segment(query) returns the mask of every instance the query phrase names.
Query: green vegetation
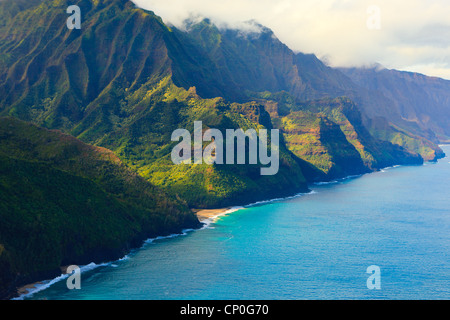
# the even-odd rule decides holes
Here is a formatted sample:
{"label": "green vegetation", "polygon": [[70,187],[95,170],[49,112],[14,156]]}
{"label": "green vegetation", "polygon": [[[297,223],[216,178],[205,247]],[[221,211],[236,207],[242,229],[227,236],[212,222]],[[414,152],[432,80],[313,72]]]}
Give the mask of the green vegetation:
{"label": "green vegetation", "polygon": [[[244,34],[237,30],[220,30],[208,20],[188,25],[186,32],[167,26],[153,12],[141,10],[127,0],[2,0],[0,6],[0,170],[0,298],[11,293],[16,285],[56,274],[62,264],[79,264],[117,258],[149,236],[178,232],[183,228],[199,226],[199,222],[189,209],[219,207],[242,204],[306,191],[308,182],[333,179],[367,172],[396,164],[417,164],[442,155],[434,143],[384,120],[367,119],[354,102],[356,87],[340,72],[327,67],[312,55],[295,54],[277,39],[269,29],[251,22],[261,32]],[[171,141],[171,133],[180,127],[193,132],[194,121],[202,121],[204,129],[281,129],[280,170],[275,176],[260,176],[260,165],[173,165],[169,154],[177,143]],[[82,30],[69,30],[66,26],[66,7],[77,4],[83,13]],[[361,91],[363,97],[374,97],[378,107],[388,110],[383,98]]]}
{"label": "green vegetation", "polygon": [[434,161],[444,156],[443,151],[437,146],[426,138],[416,135],[393,124],[388,122],[386,119],[378,117],[368,121],[368,127],[371,134],[375,137],[384,141],[388,141],[403,147],[408,150],[412,150],[421,155],[424,160],[429,161]]}
{"label": "green vegetation", "polygon": [[153,107],[142,109],[133,122],[117,131],[106,135],[98,143],[112,150],[144,178],[187,201],[190,206],[198,208],[242,204],[264,199],[276,195],[288,194],[307,190],[306,181],[299,166],[283,146],[280,151],[281,164],[279,173],[273,177],[260,175],[259,165],[246,166],[238,165],[187,165],[177,166],[172,163],[170,156],[172,149],[178,142],[171,142],[171,134],[175,129],[184,128],[192,132],[194,121],[202,120],[205,129],[216,128],[225,133],[226,129],[254,129],[271,128],[270,117],[261,105],[253,102],[244,104],[230,103],[221,98],[201,99],[195,92],[195,88],[185,90],[174,85],[171,80],[166,78],[148,92],[136,92],[138,102],[144,100]]}
{"label": "green vegetation", "polygon": [[350,99],[343,97],[332,99],[324,99],[299,103],[287,93],[282,92],[275,94],[263,93],[251,95],[269,100],[261,101],[271,116],[273,125],[282,131],[287,148],[296,156],[310,164],[313,169],[302,166],[305,174],[309,180],[320,180],[329,179],[366,172],[397,164],[422,164],[422,158],[418,155],[394,144],[374,138],[367,130],[362,122],[361,115],[357,107]]}
{"label": "green vegetation", "polygon": [[341,97],[334,99],[324,99],[305,103],[300,105],[300,108],[316,113],[324,114],[332,121],[338,125],[348,141],[358,152],[365,166],[370,169],[378,169],[396,164],[418,164],[422,163],[422,159],[416,150],[405,148],[401,145],[380,140],[371,135],[363,124],[361,114],[356,104],[346,97]]}
{"label": "green vegetation", "polygon": [[185,228],[194,228],[199,225],[198,220],[183,202],[174,199],[132,172],[109,150],[87,145],[72,137],[56,131],[49,131],[12,118],[0,118],[0,275],[0,288],[5,288],[38,279],[44,275],[58,274],[60,266],[64,265],[106,261],[119,258],[149,237],[181,232]]}

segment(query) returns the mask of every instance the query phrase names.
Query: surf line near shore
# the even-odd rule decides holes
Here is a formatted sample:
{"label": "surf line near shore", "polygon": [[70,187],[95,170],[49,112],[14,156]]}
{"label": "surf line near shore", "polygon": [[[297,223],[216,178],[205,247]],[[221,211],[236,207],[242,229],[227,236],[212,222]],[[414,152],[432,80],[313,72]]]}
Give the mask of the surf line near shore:
{"label": "surf line near shore", "polygon": [[[210,228],[220,217],[223,217],[240,210],[256,206],[264,205],[276,202],[289,200],[300,197],[317,193],[314,189],[307,192],[303,192],[290,196],[265,200],[252,203],[242,206],[233,206],[215,209],[191,209],[197,216],[203,226],[198,229],[184,229],[180,234],[173,234],[166,236],[161,236],[154,238],[146,239],[141,247],[133,249],[126,255],[122,258],[117,260],[98,264],[92,263],[81,267],[81,273],[83,273],[101,267],[109,266],[116,267],[114,263],[119,261],[128,260],[133,253],[141,249],[147,245],[154,243],[160,240],[172,238],[180,236],[184,236],[191,232]],[[41,281],[26,285],[18,288],[18,296],[12,299],[15,300],[21,300],[32,297],[37,292],[44,290],[58,282],[66,279],[70,275],[62,273],[60,276],[50,280]],[[359,177],[362,175],[353,175],[328,183],[335,183],[353,178]]]}
{"label": "surf line near shore", "polygon": [[[116,267],[115,262],[127,260],[137,251],[148,245],[156,242],[160,240],[172,238],[180,236],[184,236],[191,232],[210,228],[221,217],[223,217],[240,210],[256,206],[264,205],[276,202],[289,200],[300,197],[317,193],[314,189],[307,192],[303,192],[290,196],[265,200],[252,203],[242,206],[233,206],[215,209],[191,209],[197,216],[203,226],[198,229],[184,229],[180,234],[173,234],[166,236],[160,236],[155,238],[151,238],[144,241],[141,247],[132,250],[122,258],[117,260],[99,264],[91,263],[85,266],[81,266],[81,273],[101,267],[109,266]],[[21,300],[32,297],[37,292],[44,290],[58,282],[66,279],[70,275],[62,273],[60,276],[50,280],[41,281],[26,285],[18,288],[18,296],[12,299],[15,300]],[[354,178],[358,176],[349,176],[333,182],[338,182],[342,180]]]}
{"label": "surf line near shore", "polygon": [[192,209],[190,210],[196,214],[199,221],[205,225],[201,229],[208,227],[212,223],[216,222],[218,218],[225,216],[236,211],[256,206],[282,201],[284,201],[300,197],[305,195],[317,193],[313,190],[309,190],[308,192],[303,192],[295,194],[291,196],[276,198],[265,200],[260,201],[244,205],[245,206],[233,206],[223,208],[211,209]]}
{"label": "surf line near shore", "polygon": [[[198,229],[184,229],[178,234],[173,234],[166,236],[161,236],[154,238],[147,239],[140,247],[133,249],[126,255],[122,258],[117,260],[99,264],[91,263],[84,266],[80,266],[82,273],[101,267],[105,267],[109,266],[113,267],[117,267],[116,262],[127,260],[132,257],[133,254],[147,245],[156,243],[160,240],[172,238],[180,236],[184,236],[191,232],[211,228],[212,226],[219,218],[240,210],[256,206],[264,205],[276,202],[289,200],[308,195],[319,193],[313,189],[308,192],[303,192],[290,196],[265,200],[241,206],[228,207],[216,209],[191,209],[197,216],[203,226]],[[46,280],[23,286],[18,289],[18,296],[12,299],[15,300],[21,300],[32,297],[36,293],[45,289],[60,281],[66,279],[69,275],[64,273],[59,276],[51,280]],[[348,176],[334,181],[313,183],[312,186],[319,186],[322,184],[330,183],[330,184],[343,182],[343,181],[363,176],[365,174]],[[398,165],[390,167],[386,167],[385,169],[396,168]]]}
{"label": "surf line near shore", "polygon": [[[17,297],[12,298],[12,300],[23,300],[32,297],[34,294],[46,289],[56,283],[68,278],[71,275],[63,273],[54,279],[41,281],[25,285],[17,289],[18,295]],[[208,228],[212,224],[220,217],[244,208],[240,206],[230,207],[218,209],[193,209],[192,211],[197,214],[198,219],[204,225],[199,230]],[[147,245],[152,243],[156,240],[166,239],[186,235],[192,231],[197,231],[194,229],[185,229],[179,234],[173,234],[166,236],[161,236],[154,238],[147,239],[140,248],[133,249],[133,250],[122,258],[117,260],[98,264],[94,263],[91,263],[85,266],[80,266],[81,272],[82,273],[93,270],[98,267],[111,266],[116,266],[113,262],[128,260],[133,253]]]}
{"label": "surf line near shore", "polygon": [[[214,223],[221,217],[223,217],[240,210],[256,206],[264,205],[276,202],[289,200],[303,196],[318,193],[313,190],[309,190],[309,192],[303,192],[290,196],[265,200],[252,203],[242,206],[233,206],[215,209],[191,209],[197,216],[203,226],[198,229],[184,229],[178,234],[173,234],[166,236],[159,236],[155,238],[151,238],[144,241],[141,247],[132,250],[122,258],[115,261],[97,264],[93,262],[84,266],[80,266],[82,273],[101,267],[108,266],[117,267],[114,263],[119,261],[128,260],[133,253],[141,249],[147,245],[154,243],[160,240],[172,238],[180,236],[184,236],[191,232],[211,228]],[[18,296],[13,298],[12,300],[21,300],[32,297],[36,293],[46,289],[54,284],[67,278],[70,275],[62,273],[61,275],[53,279],[41,281],[26,285],[18,288]],[[359,177],[359,175],[342,178],[337,182],[350,178]]]}
{"label": "surf line near shore", "polygon": [[192,209],[192,210],[197,216],[197,217],[201,223],[208,225],[216,221],[218,218],[239,210],[245,208],[241,206],[236,206],[234,207],[230,207],[215,209]]}

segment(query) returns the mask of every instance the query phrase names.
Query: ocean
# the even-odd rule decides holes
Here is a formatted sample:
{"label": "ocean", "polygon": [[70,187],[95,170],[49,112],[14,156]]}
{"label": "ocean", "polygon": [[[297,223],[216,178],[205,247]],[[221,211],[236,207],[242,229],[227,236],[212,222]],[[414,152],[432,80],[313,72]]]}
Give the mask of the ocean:
{"label": "ocean", "polygon": [[[313,299],[450,299],[450,157],[420,166],[398,166],[362,176],[311,186],[311,193],[239,208],[209,224],[200,230],[188,230],[182,235],[149,240],[139,249],[133,251],[121,260],[98,265],[85,266],[81,275],[81,289],[69,290],[66,285],[67,275],[45,282],[33,293],[20,297],[24,299],[260,299],[276,300]],[[380,289],[369,289],[367,267],[379,266]],[[443,146],[444,151],[450,155],[450,146]]]}

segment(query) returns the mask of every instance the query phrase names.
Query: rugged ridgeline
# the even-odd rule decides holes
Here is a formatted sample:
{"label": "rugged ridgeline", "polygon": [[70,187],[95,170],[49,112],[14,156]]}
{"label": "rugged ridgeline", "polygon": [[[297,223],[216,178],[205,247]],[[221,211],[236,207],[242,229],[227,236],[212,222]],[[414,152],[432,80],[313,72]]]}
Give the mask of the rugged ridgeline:
{"label": "rugged ridgeline", "polygon": [[298,157],[304,159],[325,173],[325,177],[318,176],[321,181],[345,174],[356,174],[382,168],[394,164],[414,164],[421,163],[422,159],[418,154],[408,153],[400,146],[375,138],[371,135],[363,124],[360,112],[356,105],[349,98],[337,98],[312,101],[293,107],[287,115],[274,115],[274,119],[284,134],[287,147]]}
{"label": "rugged ridgeline", "polygon": [[[401,119],[397,124],[420,136],[421,135],[434,142],[448,142],[450,139],[450,81],[438,78],[425,76],[421,74],[387,69],[377,65],[370,68],[353,68],[339,69],[344,73],[354,82],[358,85],[371,91],[378,92],[389,99],[391,107],[394,111]],[[386,117],[382,110],[378,110],[374,107],[367,110],[373,119],[380,117]],[[370,106],[370,101],[363,101],[362,105]]]}
{"label": "rugged ridgeline", "polygon": [[81,265],[93,262],[104,262],[123,257],[130,249],[140,245],[142,241],[151,237],[178,233],[187,228],[195,228],[199,226],[198,220],[185,203],[170,197],[161,190],[129,170],[111,151],[103,148],[91,146],[58,131],[50,131],[13,118],[0,118],[0,296],[5,296],[4,290],[10,292],[16,285],[61,274],[60,266],[75,264]]}
{"label": "rugged ridgeline", "polygon": [[[83,26],[81,30],[68,30],[65,25],[67,1],[41,1],[11,18],[3,29],[0,48],[4,54],[0,65],[1,83],[0,88],[2,113],[32,121],[44,127],[61,129],[89,143],[107,147],[116,152],[125,162],[143,172],[149,164],[168,155],[169,133],[193,120],[204,120],[205,125],[214,124],[226,114],[212,102],[219,97],[243,103],[240,108],[246,109],[245,102],[260,98],[267,91],[274,93],[285,90],[296,99],[291,105],[298,105],[297,101],[320,98],[342,94],[354,87],[351,81],[341,73],[325,66],[313,56],[296,54],[279,41],[270,30],[252,22],[253,33],[234,30],[219,30],[206,20],[187,27],[187,32],[167,27],[158,16],[135,7],[133,3],[119,0],[99,1],[80,0],[75,2],[81,7],[83,14]],[[257,120],[252,125],[270,126],[270,120],[263,123]],[[231,127],[238,127],[239,121],[232,121]],[[189,92],[197,93],[192,97],[186,98]],[[266,97],[260,104],[271,101]],[[212,189],[210,184],[201,188]],[[30,29],[29,25],[41,25]]]}
{"label": "rugged ridgeline", "polygon": [[[301,136],[295,148],[282,143],[280,172],[274,177],[260,177],[252,166],[174,166],[170,160],[170,152],[174,145],[169,136],[177,127],[191,130],[194,120],[202,120],[205,128],[271,128],[277,120],[267,112],[270,105],[277,104],[289,120],[289,113],[302,108],[301,100],[341,94],[351,89],[351,81],[341,73],[325,66],[312,56],[296,55],[276,38],[270,30],[252,22],[251,27],[256,31],[220,30],[206,20],[187,27],[187,32],[168,27],[153,13],[136,8],[132,2],[117,0],[94,1],[84,0],[76,1],[83,13],[82,30],[68,30],[65,24],[68,1],[47,1],[28,3],[29,8],[13,15],[2,29],[0,74],[1,114],[14,116],[48,128],[60,129],[88,143],[111,149],[128,165],[153,183],[186,200],[190,206],[207,207],[249,202],[306,190],[307,177],[331,179],[378,168],[377,164],[390,165],[411,161],[410,153],[400,149],[391,154],[393,149],[388,147],[378,152],[388,154],[382,159],[368,161],[363,150],[368,139],[358,141],[362,146],[349,144],[344,127],[322,112],[302,121],[302,130],[317,131],[318,150]],[[313,155],[298,153],[299,143],[312,150]],[[330,154],[318,152],[323,143]],[[324,120],[319,125],[315,121],[317,116]],[[289,128],[284,137],[291,138]],[[288,101],[277,101],[280,96]],[[8,0],[2,3],[6,9]]]}
{"label": "rugged ridgeline", "polygon": [[[152,182],[185,199],[191,206],[200,207],[245,203],[307,190],[307,185],[298,161],[282,145],[281,152],[281,165],[279,174],[273,177],[259,175],[259,167],[243,166],[174,166],[170,160],[170,152],[175,143],[170,142],[170,135],[177,128],[191,129],[195,120],[202,120],[205,126],[221,129],[236,128],[269,128],[271,124],[270,117],[262,106],[254,103],[240,104],[226,102],[222,98],[203,99],[196,94],[194,88],[187,90],[173,84],[173,73],[180,82],[180,69],[183,65],[189,74],[190,67],[198,67],[193,58],[196,51],[183,43],[179,31],[175,32],[163,24],[160,19],[151,13],[138,9],[129,1],[77,1],[84,13],[83,30],[67,30],[65,24],[58,24],[67,18],[64,9],[67,3],[63,1],[43,1],[40,5],[31,7],[14,17],[2,33],[8,35],[1,40],[1,50],[5,52],[1,67],[2,77],[2,113],[32,121],[44,127],[61,129],[89,143],[110,148],[126,163]],[[32,23],[46,27],[26,29],[25,25],[37,19],[49,23]]]}
{"label": "rugged ridgeline", "polygon": [[[312,55],[295,54],[277,39],[270,30],[252,22],[252,32],[218,29],[207,20],[187,26],[186,32],[167,26],[151,12],[142,10],[127,0],[46,0],[24,1],[0,0],[0,115],[26,120],[46,129],[8,118],[1,119],[1,206],[0,263],[2,284],[11,283],[18,271],[24,276],[52,271],[61,264],[107,258],[122,252],[150,234],[173,232],[183,227],[198,225],[198,221],[187,211],[187,207],[214,207],[240,204],[307,191],[307,182],[333,179],[367,172],[396,164],[421,164],[423,156],[433,157],[434,143],[394,124],[396,118],[377,118],[370,134],[364,124],[372,120],[351,100],[340,96],[372,95],[388,113],[387,98],[355,84],[341,72],[327,67]],[[194,121],[203,121],[203,129],[281,129],[280,170],[275,176],[260,176],[260,165],[174,165],[169,155],[177,142],[171,142],[171,133],[180,127],[193,132]],[[82,30],[68,30],[66,8],[74,4],[80,6],[82,14]],[[407,143],[393,136],[394,129],[409,139]]]}
{"label": "rugged ridgeline", "polygon": [[[361,109],[363,122],[375,136],[383,140],[392,142],[420,155],[426,160],[434,160],[444,155],[436,143],[448,141],[449,97],[449,81],[424,76],[393,71],[391,77],[372,76],[370,72],[364,73],[364,69],[339,70],[328,67],[312,54],[295,53],[277,39],[272,31],[254,22],[248,22],[250,31],[232,30],[220,30],[208,20],[195,24],[187,24],[187,33],[175,30],[191,52],[195,52],[191,65],[201,65],[205,67],[183,68],[179,66],[174,68],[174,82],[187,87],[196,86],[199,94],[204,97],[222,96],[228,99],[246,101],[266,91],[273,93],[283,91],[287,92],[296,100],[301,102],[309,100],[347,96],[357,103]],[[359,74],[366,74],[364,78]]]}

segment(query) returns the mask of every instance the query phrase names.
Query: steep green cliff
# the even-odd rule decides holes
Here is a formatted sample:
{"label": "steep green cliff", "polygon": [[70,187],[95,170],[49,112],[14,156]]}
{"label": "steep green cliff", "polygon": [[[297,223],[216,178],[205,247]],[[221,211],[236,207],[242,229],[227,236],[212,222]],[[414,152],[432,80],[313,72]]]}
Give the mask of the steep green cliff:
{"label": "steep green cliff", "polygon": [[109,150],[91,146],[60,132],[39,128],[34,125],[11,118],[0,118],[0,275],[0,289],[3,296],[17,285],[39,279],[60,274],[59,266],[74,264],[81,265],[93,262],[102,262],[120,258],[147,238],[181,232],[184,228],[195,228],[199,226],[198,220],[184,203],[170,197],[161,190],[132,172]]}
{"label": "steep green cliff", "polygon": [[[118,257],[146,237],[170,233],[200,225],[188,208],[206,208],[242,204],[306,191],[308,182],[327,180],[368,172],[396,164],[417,164],[442,155],[435,144],[415,131],[396,126],[400,115],[391,109],[388,98],[353,82],[340,71],[326,66],[313,55],[296,54],[276,38],[272,31],[254,22],[250,22],[255,32],[219,29],[208,20],[188,25],[185,31],[164,25],[162,19],[126,0],[45,0],[23,1],[1,0],[0,8],[0,115],[13,117],[0,120],[0,289],[13,288],[16,284],[54,274],[61,264],[90,262]],[[245,165],[195,164],[173,165],[170,153],[177,142],[171,141],[172,131],[184,128],[193,133],[194,121],[202,121],[204,129],[280,129],[280,168],[275,176],[260,175],[261,164]],[[79,5],[82,13],[82,30],[69,30],[66,26],[68,5]],[[384,114],[381,118],[369,117],[372,106]],[[372,101],[370,106],[361,103]]]}
{"label": "steep green cliff", "polygon": [[309,172],[306,176],[311,180],[326,180],[350,175],[359,174],[398,164],[422,164],[423,160],[421,156],[395,144],[380,140],[371,135],[364,125],[362,119],[361,114],[356,104],[346,97],[342,97],[334,99],[324,99],[298,103],[293,97],[286,93],[271,94],[263,93],[258,96],[266,98],[265,107],[271,115],[274,126],[280,128],[284,136],[287,148],[301,159],[305,160],[320,171],[313,175]]}

